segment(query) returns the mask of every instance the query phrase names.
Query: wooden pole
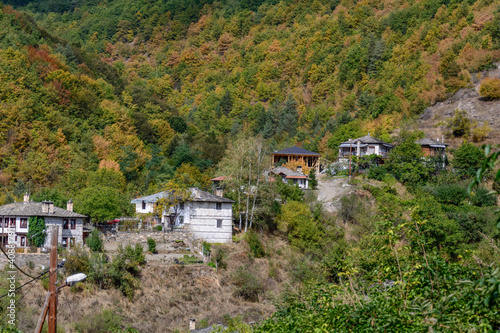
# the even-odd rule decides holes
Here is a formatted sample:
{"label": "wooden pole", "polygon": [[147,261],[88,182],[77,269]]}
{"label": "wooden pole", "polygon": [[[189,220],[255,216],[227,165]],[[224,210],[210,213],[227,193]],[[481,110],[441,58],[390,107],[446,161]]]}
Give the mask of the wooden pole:
{"label": "wooden pole", "polygon": [[58,239],[58,226],[52,227],[51,234],[52,238],[50,254],[49,285],[49,310],[48,329],[48,333],[56,333],[57,329],[57,288],[56,284],[57,280],[57,261],[58,255],[57,251]]}
{"label": "wooden pole", "polygon": [[48,311],[49,302],[50,294],[48,291],[47,293],[43,307],[42,311],[38,320],[37,327],[36,325],[35,333],[41,333],[42,328],[45,321],[46,316]]}

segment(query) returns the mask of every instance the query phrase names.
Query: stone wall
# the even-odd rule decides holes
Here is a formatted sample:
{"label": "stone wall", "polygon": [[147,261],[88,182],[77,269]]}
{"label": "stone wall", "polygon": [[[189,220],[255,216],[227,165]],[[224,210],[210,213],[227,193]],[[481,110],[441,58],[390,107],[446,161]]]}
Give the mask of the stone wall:
{"label": "stone wall", "polygon": [[[48,253],[43,253],[39,254],[35,253],[16,253],[14,262],[18,267],[22,268],[26,266],[28,262],[33,262],[34,266],[38,269],[42,269],[42,265],[46,270],[49,266],[50,259]],[[7,258],[0,252],[0,267],[3,269],[8,263]]]}

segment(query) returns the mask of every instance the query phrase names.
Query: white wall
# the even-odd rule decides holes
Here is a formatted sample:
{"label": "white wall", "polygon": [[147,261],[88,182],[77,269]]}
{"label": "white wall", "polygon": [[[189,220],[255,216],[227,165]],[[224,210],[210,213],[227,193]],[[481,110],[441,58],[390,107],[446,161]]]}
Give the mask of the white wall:
{"label": "white wall", "polygon": [[153,213],[154,211],[154,203],[148,202],[146,202],[146,209],[142,209],[142,202],[138,203],[136,203],[136,213],[146,214],[147,213]]}
{"label": "white wall", "polygon": [[[196,238],[200,238],[208,242],[215,243],[223,243],[232,242],[232,203],[222,203],[222,210],[216,210],[216,203],[210,202],[189,202],[189,214],[186,215],[184,226],[190,230]],[[217,227],[217,220],[222,220],[222,224],[220,228]]]}

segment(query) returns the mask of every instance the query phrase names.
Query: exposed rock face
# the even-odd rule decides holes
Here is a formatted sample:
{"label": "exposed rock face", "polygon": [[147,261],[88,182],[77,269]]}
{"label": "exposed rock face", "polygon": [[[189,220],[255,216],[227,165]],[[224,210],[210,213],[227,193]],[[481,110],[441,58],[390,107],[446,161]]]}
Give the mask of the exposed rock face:
{"label": "exposed rock face", "polygon": [[[482,73],[474,74],[469,87],[460,90],[454,94],[448,99],[438,103],[426,109],[419,119],[419,129],[425,132],[427,136],[433,139],[442,138],[446,131],[446,124],[447,120],[453,117],[454,109],[466,110],[468,118],[472,121],[476,121],[480,126],[486,121],[492,130],[487,139],[483,143],[496,143],[500,142],[500,100],[488,101],[482,98],[479,94],[479,88],[481,80],[486,77],[500,77],[500,63],[497,69]],[[461,137],[460,139],[444,139],[454,148],[459,145],[462,141]]]}

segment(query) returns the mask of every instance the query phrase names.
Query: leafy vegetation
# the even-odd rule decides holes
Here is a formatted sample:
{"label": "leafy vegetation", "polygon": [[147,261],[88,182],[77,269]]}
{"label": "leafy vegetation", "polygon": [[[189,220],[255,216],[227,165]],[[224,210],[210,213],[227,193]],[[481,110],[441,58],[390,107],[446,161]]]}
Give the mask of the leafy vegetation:
{"label": "leafy vegetation", "polygon": [[47,230],[44,217],[32,216],[34,217],[29,217],[28,222],[28,226],[29,226],[28,230],[27,237],[30,241],[30,245],[31,244],[37,247],[41,247],[45,244],[46,234]]}

